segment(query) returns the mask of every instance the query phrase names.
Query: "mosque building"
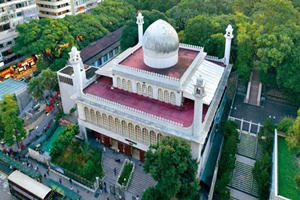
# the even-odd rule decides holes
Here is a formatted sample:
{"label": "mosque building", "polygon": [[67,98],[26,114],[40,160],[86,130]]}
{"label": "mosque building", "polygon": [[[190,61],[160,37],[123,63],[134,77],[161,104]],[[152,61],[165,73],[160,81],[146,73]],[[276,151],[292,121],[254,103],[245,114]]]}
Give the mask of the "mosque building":
{"label": "mosque building", "polygon": [[151,24],[143,35],[143,16],[139,12],[137,19],[139,41],[137,45],[124,51],[101,68],[83,65],[80,53],[74,46],[70,53],[69,64],[58,72],[59,84],[64,112],[68,113],[77,104],[78,123],[80,128],[80,137],[87,141],[96,140],[109,147],[127,155],[143,161],[145,153],[151,144],[159,143],[163,137],[168,137],[172,136],[182,138],[190,144],[193,158],[199,163],[198,172],[199,177],[204,174],[206,164],[210,153],[215,149],[220,149],[220,145],[215,147],[216,130],[220,122],[226,100],[226,90],[227,82],[232,66],[229,61],[233,28],[229,25],[224,36],[226,41],[224,59],[208,56],[202,47],[179,43],[178,35],[173,27],[164,20],[158,20]]}

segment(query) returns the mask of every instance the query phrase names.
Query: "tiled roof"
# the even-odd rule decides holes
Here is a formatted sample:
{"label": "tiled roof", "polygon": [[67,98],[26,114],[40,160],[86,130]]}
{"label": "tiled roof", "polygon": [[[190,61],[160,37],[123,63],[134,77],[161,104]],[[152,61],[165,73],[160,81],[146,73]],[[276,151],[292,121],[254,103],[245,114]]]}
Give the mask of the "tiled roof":
{"label": "tiled roof", "polygon": [[84,63],[91,58],[107,48],[120,40],[123,29],[123,26],[115,31],[110,33],[106,36],[102,38],[97,41],[93,42],[88,46],[85,48],[81,50],[80,54],[82,59]]}
{"label": "tiled roof", "polygon": [[15,80],[11,78],[6,80],[1,83],[0,84],[0,100],[2,100],[2,97],[8,94],[18,94],[18,93],[23,91],[27,88],[27,84],[23,82]]}

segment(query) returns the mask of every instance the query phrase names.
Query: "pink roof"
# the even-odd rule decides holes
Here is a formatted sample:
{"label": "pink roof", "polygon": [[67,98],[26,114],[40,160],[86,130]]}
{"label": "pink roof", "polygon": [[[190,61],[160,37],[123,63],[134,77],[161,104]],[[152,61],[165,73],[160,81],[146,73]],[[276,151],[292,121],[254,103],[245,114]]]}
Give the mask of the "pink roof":
{"label": "pink roof", "polygon": [[[97,81],[88,86],[83,92],[102,98],[130,107],[134,108],[141,111],[173,121],[178,123],[183,124],[184,127],[188,127],[192,125],[193,121],[194,109],[194,101],[186,99],[182,106],[180,107],[169,104],[152,99],[129,92],[114,88],[115,89],[111,89],[112,83],[112,79],[108,77],[100,77]],[[203,112],[203,120],[209,106],[204,105]]]}
{"label": "pink roof", "polygon": [[178,54],[178,63],[175,65],[169,68],[165,69],[156,69],[149,67],[145,64],[144,65],[143,56],[143,50],[140,46],[140,48],[126,58],[122,61],[121,60],[120,64],[130,67],[139,69],[156,73],[164,75],[171,77],[180,79],[184,73],[196,57],[198,55],[199,51],[190,50],[186,49],[180,48]]}

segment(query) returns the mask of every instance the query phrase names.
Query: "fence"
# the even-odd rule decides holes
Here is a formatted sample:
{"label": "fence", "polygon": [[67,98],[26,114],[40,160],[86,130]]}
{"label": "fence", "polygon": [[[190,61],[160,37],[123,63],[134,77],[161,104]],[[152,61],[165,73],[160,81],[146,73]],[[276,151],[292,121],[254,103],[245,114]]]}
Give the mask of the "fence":
{"label": "fence", "polygon": [[229,120],[233,121],[237,123],[239,128],[241,131],[245,131],[249,133],[256,134],[261,130],[259,129],[263,126],[259,123],[254,123],[251,121],[249,121],[242,119],[237,118],[230,116],[229,115],[228,120]]}

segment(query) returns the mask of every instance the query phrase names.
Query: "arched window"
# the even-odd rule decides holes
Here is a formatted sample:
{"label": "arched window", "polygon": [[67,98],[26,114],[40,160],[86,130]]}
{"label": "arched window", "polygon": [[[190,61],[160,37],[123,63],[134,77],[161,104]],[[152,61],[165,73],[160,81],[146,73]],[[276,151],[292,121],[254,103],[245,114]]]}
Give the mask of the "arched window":
{"label": "arched window", "polygon": [[108,122],[107,115],[103,113],[102,115],[103,123],[103,127],[107,129],[108,129]]}
{"label": "arched window", "polygon": [[158,92],[158,99],[159,101],[163,101],[163,93],[162,89],[159,89]]}
{"label": "arched window", "polygon": [[157,138],[157,143],[160,143],[163,137],[164,136],[160,133],[158,133]]}
{"label": "arched window", "polygon": [[120,120],[117,118],[115,118],[115,124],[116,132],[117,134],[121,134],[121,129]]}
{"label": "arched window", "polygon": [[114,125],[114,121],[112,116],[110,116],[108,117],[109,121],[109,130],[114,131],[114,127],[115,129]]}
{"label": "arched window", "polygon": [[149,98],[153,98],[153,90],[151,86],[148,86],[148,96]]}
{"label": "arched window", "polygon": [[90,116],[89,109],[86,107],[84,108],[86,121],[90,121]]}
{"label": "arched window", "polygon": [[156,135],[154,131],[150,131],[150,142],[151,146],[152,144],[156,144]]}
{"label": "arched window", "polygon": [[126,138],[128,134],[127,128],[127,124],[123,119],[122,121],[122,133]]}
{"label": "arched window", "polygon": [[147,88],[145,84],[143,84],[142,87],[142,92],[143,96],[148,96],[147,93]]}
{"label": "arched window", "polygon": [[169,103],[169,93],[166,89],[164,92],[164,102]]}
{"label": "arched window", "polygon": [[131,92],[132,92],[132,83],[129,79],[127,82],[128,87],[128,91]]}
{"label": "arched window", "polygon": [[99,111],[96,112],[97,123],[99,126],[103,126],[102,125],[101,115]]}
{"label": "arched window", "polygon": [[91,117],[91,121],[92,123],[96,124],[96,119],[95,112],[92,108],[90,111]]}
{"label": "arched window", "polygon": [[174,105],[176,104],[176,97],[174,92],[171,92],[170,95],[170,103]]}
{"label": "arched window", "polygon": [[142,137],[141,130],[140,126],[136,125],[135,128],[136,141],[141,142],[142,142]]}
{"label": "arched window", "polygon": [[143,128],[142,131],[143,143],[147,145],[151,144],[150,143],[150,140],[148,130],[145,128]]}
{"label": "arched window", "polygon": [[119,76],[117,79],[117,88],[121,89],[122,87],[121,82],[121,78]]}
{"label": "arched window", "polygon": [[129,138],[131,139],[135,139],[134,134],[134,127],[132,123],[129,123],[128,126]]}
{"label": "arched window", "polygon": [[126,80],[124,79],[122,79],[122,89],[126,91],[127,91],[127,89]]}
{"label": "arched window", "polygon": [[137,93],[141,95],[142,93],[142,88],[140,83],[137,83]]}

